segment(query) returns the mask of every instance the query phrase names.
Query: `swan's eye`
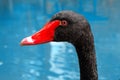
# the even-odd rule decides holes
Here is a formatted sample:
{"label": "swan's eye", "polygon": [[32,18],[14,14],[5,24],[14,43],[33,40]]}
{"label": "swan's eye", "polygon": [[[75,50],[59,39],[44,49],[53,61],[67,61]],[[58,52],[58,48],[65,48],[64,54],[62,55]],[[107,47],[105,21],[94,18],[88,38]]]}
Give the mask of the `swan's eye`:
{"label": "swan's eye", "polygon": [[68,24],[68,22],[66,20],[62,20],[60,25],[63,26],[67,26]]}

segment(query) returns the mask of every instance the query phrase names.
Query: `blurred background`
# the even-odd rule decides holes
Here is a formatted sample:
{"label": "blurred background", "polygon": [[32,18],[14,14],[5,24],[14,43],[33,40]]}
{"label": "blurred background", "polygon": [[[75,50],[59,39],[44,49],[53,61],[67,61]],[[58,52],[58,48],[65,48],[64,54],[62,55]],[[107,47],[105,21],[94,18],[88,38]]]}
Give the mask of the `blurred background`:
{"label": "blurred background", "polygon": [[71,10],[81,14],[85,16],[90,23],[94,36],[95,40],[95,44],[97,57],[98,72],[99,76],[99,80],[120,80],[120,25],[120,9],[119,11],[120,4],[119,6],[120,1],[118,0],[0,0],[0,80],[79,80],[79,72],[78,61],[75,49],[74,48],[70,43],[65,43],[61,42],[59,43],[53,42],[45,44],[33,46],[30,46],[22,47],[18,44],[20,44],[21,39],[32,34],[37,31],[56,13],[62,10]]}

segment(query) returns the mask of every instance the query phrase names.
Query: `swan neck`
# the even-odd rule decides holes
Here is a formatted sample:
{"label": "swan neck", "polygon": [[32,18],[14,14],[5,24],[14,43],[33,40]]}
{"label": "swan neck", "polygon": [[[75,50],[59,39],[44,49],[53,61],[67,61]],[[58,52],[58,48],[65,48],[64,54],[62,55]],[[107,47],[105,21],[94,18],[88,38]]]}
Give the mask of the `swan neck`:
{"label": "swan neck", "polygon": [[80,68],[80,76],[81,80],[98,80],[97,68],[96,61],[96,56],[94,47],[94,43],[93,42],[89,43],[85,42],[86,43],[77,42],[77,44],[75,45],[78,57],[79,62],[80,66],[79,64]]}

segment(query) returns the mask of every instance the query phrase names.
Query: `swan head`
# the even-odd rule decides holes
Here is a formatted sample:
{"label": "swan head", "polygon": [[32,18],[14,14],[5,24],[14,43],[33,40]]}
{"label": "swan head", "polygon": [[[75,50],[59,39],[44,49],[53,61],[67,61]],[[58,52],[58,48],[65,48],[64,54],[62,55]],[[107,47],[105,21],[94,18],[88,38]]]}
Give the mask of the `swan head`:
{"label": "swan head", "polygon": [[33,45],[46,43],[51,41],[55,41],[59,42],[62,41],[66,41],[74,44],[78,39],[81,40],[83,40],[85,37],[87,40],[87,36],[88,38],[90,33],[91,33],[89,24],[86,19],[82,16],[74,12],[70,11],[61,11],[59,12],[52,17],[49,22],[46,23],[43,28],[34,34],[30,36],[25,38],[21,41],[21,45]]}

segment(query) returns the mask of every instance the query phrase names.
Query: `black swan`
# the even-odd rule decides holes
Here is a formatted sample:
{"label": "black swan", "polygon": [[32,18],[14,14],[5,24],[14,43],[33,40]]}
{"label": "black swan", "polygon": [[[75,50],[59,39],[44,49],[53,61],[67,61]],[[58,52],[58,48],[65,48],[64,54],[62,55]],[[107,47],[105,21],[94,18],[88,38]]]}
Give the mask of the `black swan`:
{"label": "black swan", "polygon": [[86,19],[82,16],[74,12],[70,11],[61,11],[53,16],[51,20],[46,24],[44,26],[41,30],[31,36],[25,38],[21,41],[21,45],[31,45],[40,44],[52,41],[66,41],[71,43],[75,46],[77,53],[79,62],[80,70],[80,76],[81,80],[98,80],[97,66],[96,63],[96,57],[94,45],[94,41],[93,36],[91,31],[90,26]]}

